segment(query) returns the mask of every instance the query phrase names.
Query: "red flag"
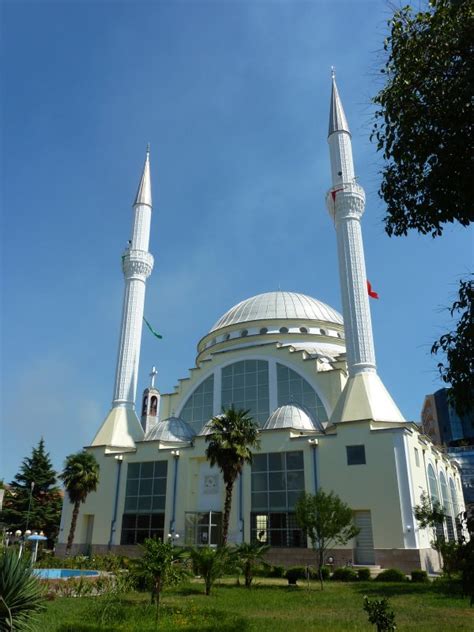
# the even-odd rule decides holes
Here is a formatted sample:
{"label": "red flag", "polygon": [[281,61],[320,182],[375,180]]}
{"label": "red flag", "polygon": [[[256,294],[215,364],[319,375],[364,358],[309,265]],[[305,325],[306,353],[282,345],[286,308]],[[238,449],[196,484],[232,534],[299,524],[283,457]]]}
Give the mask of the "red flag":
{"label": "red flag", "polygon": [[332,190],[331,193],[332,198],[334,203],[335,203],[336,197],[337,192],[345,190],[344,189],[344,187],[341,188]]}
{"label": "red flag", "polygon": [[367,279],[367,289],[369,297],[376,299],[379,299],[379,297],[378,293],[373,290],[370,282]]}

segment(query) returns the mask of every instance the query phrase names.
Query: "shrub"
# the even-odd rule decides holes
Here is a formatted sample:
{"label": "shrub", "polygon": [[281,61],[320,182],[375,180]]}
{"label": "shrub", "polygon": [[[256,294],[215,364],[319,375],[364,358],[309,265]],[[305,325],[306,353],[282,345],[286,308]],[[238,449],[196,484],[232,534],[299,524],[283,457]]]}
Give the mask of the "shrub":
{"label": "shrub", "polygon": [[421,583],[429,581],[428,580],[428,576],[426,571],[418,569],[416,569],[411,571],[411,581]]}
{"label": "shrub", "polygon": [[394,611],[389,610],[389,602],[385,599],[377,600],[375,599],[371,601],[366,597],[364,597],[364,603],[363,608],[367,613],[369,622],[377,626],[377,632],[391,632],[396,630],[395,619]]}
{"label": "shrub", "polygon": [[357,577],[359,581],[369,581],[371,578],[370,568],[360,568],[358,569],[357,570]]}
{"label": "shrub", "polygon": [[285,575],[290,585],[296,585],[297,580],[301,580],[306,578],[306,572],[304,567],[299,566],[295,566],[287,569]]}
{"label": "shrub", "polygon": [[285,575],[286,570],[284,566],[277,565],[269,567],[271,568],[266,572],[268,572],[267,576],[270,577],[279,578],[283,578]]}
{"label": "shrub", "polygon": [[386,569],[379,574],[375,579],[376,581],[387,582],[402,582],[406,581],[406,577],[404,573],[398,569]]}
{"label": "shrub", "polygon": [[27,555],[19,559],[17,550],[12,546],[1,551],[0,556],[0,630],[16,630],[29,629],[35,615],[44,608],[43,603],[44,598],[43,589],[40,583],[32,574],[32,567]]}
{"label": "shrub", "polygon": [[356,581],[358,578],[357,572],[353,568],[349,567],[340,567],[335,569],[331,578],[332,580],[345,582]]}

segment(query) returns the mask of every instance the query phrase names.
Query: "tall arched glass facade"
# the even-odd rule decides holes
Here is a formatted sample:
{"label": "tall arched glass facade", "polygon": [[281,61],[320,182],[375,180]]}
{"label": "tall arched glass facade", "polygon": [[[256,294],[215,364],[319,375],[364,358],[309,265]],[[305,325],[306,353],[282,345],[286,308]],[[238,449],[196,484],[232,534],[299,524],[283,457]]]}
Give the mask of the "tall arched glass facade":
{"label": "tall arched glass facade", "polygon": [[428,479],[430,494],[431,499],[432,503],[437,502],[439,503],[439,496],[437,482],[435,473],[433,467],[430,465],[428,465]]}
{"label": "tall arched glass facade", "polygon": [[214,380],[214,375],[212,374],[204,380],[200,386],[198,386],[186,402],[181,412],[180,417],[189,424],[197,435],[204,425],[213,415],[213,402]]}
{"label": "tall arched glass facade", "polygon": [[310,415],[314,422],[324,422],[328,420],[328,416],[323,404],[311,385],[306,380],[293,370],[288,367],[278,363],[277,368],[278,406],[280,406],[291,403],[298,404],[304,408]]}
{"label": "tall arched glass facade", "polygon": [[268,362],[260,360],[243,360],[222,368],[221,404],[224,409],[233,405],[237,408],[250,409],[250,414],[260,425],[264,424],[270,414],[269,407],[269,385]]}
{"label": "tall arched glass facade", "polygon": [[455,540],[454,529],[454,525],[452,515],[452,507],[450,499],[445,475],[442,471],[440,474],[440,483],[442,496],[442,500],[444,511],[446,515],[445,521],[447,526],[448,538],[451,541]]}

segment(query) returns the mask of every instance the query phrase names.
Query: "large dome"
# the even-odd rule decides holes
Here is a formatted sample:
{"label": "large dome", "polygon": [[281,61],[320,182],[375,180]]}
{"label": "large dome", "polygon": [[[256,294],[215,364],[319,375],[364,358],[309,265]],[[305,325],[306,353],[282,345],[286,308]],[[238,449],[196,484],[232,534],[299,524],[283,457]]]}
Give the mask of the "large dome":
{"label": "large dome", "polygon": [[342,325],[343,321],[341,314],[326,304],[311,297],[298,293],[278,291],[260,294],[240,302],[224,314],[212,327],[211,332],[227,326],[251,321],[280,319],[285,320],[315,320],[336,323]]}

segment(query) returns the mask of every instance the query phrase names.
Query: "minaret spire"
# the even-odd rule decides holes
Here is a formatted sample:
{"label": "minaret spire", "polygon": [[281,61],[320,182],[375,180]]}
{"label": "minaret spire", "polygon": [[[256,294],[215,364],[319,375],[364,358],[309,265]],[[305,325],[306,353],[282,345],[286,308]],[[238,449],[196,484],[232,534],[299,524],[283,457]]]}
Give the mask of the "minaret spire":
{"label": "minaret spire", "polygon": [[145,297],[146,280],[153,270],[153,256],[148,252],[152,206],[150,167],[150,153],[148,145],[140,182],[133,206],[134,214],[132,229],[132,237],[122,257],[122,266],[125,283],[121,328],[112,408],[91,445],[105,445],[108,450],[112,451],[135,448],[135,441],[143,439],[143,430],[135,412],[135,405]]}
{"label": "minaret spire", "polygon": [[365,209],[365,192],[355,179],[350,131],[336,84],[334,68],[332,71],[332,84],[330,108],[328,141],[330,150],[332,186],[326,197],[329,212],[334,221],[337,238],[341,293],[343,311],[349,378],[331,419],[336,422],[360,419],[369,419],[391,421],[402,421],[403,417],[377,375],[371,318],[367,288],[367,281],[361,225],[361,219]]}

